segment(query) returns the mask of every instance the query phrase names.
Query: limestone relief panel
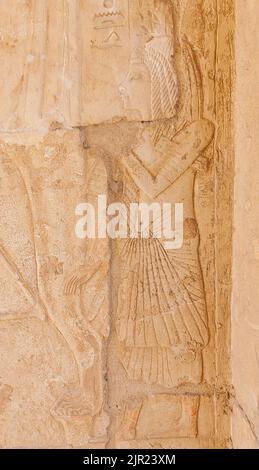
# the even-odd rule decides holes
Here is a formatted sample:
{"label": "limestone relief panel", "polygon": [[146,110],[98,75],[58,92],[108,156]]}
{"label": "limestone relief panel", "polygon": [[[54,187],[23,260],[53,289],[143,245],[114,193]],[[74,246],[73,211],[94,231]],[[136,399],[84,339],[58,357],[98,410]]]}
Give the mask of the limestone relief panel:
{"label": "limestone relief panel", "polygon": [[[11,8],[0,2],[1,43],[3,69],[1,93],[0,216],[2,222],[0,236],[1,281],[0,328],[2,354],[0,361],[0,420],[4,430],[0,446],[20,446],[107,448],[229,447],[229,356],[232,166],[233,1],[227,0],[116,0],[62,1],[11,1]],[[15,4],[19,13],[12,13]]]}

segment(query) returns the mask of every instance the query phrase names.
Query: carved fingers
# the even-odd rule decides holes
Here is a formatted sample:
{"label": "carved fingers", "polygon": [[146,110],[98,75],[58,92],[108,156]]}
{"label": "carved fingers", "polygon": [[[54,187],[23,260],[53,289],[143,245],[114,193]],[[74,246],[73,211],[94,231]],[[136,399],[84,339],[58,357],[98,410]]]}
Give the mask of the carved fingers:
{"label": "carved fingers", "polygon": [[75,295],[77,290],[87,284],[98,271],[104,272],[105,275],[108,269],[106,265],[107,263],[103,264],[99,259],[98,261],[88,264],[82,268],[79,269],[71,275],[65,283],[64,290],[64,295]]}
{"label": "carved fingers", "polygon": [[76,273],[75,275],[71,275],[73,276],[65,283],[64,290],[64,294],[67,295],[73,295],[75,294],[78,287],[78,282],[80,278],[79,277]]}

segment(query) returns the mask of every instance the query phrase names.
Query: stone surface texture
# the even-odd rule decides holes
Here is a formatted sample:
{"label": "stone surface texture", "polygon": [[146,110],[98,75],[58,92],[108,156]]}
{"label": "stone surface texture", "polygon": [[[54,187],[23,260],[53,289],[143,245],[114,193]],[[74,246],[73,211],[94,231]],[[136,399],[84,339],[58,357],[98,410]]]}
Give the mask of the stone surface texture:
{"label": "stone surface texture", "polygon": [[[226,448],[259,445],[258,399],[259,395],[258,368],[258,259],[257,185],[259,171],[256,150],[258,74],[254,44],[258,38],[258,8],[255,0],[0,0],[0,420],[0,448]],[[126,220],[127,237],[104,237],[80,238],[76,230],[83,203],[99,211],[99,195],[109,204],[125,205],[127,215],[130,204],[184,204],[183,245],[171,248],[166,235],[158,236],[155,215],[147,224],[148,236],[131,238]],[[104,225],[95,223],[100,235]]]}
{"label": "stone surface texture", "polygon": [[258,311],[259,292],[258,288],[259,268],[259,256],[258,252],[259,242],[258,199],[259,165],[258,157],[259,133],[258,125],[259,75],[259,15],[257,2],[253,0],[247,2],[239,0],[236,16],[237,33],[236,38],[236,66],[237,70],[235,104],[236,129],[235,134],[235,158],[236,162],[235,193],[233,271],[232,326],[232,353],[233,387],[232,404],[233,412],[232,431],[234,448],[259,448],[259,429],[258,408],[259,386],[258,370],[259,356],[259,322]]}

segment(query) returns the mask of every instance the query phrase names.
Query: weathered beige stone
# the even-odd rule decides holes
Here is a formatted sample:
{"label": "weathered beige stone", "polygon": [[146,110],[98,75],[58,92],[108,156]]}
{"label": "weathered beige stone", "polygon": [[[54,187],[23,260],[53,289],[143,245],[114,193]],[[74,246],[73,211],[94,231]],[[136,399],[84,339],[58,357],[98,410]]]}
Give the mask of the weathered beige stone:
{"label": "weathered beige stone", "polygon": [[[257,400],[257,321],[256,292],[251,293],[250,272],[257,278],[256,191],[255,155],[246,142],[255,135],[255,110],[250,111],[254,90],[244,79],[248,66],[256,74],[252,57],[248,62],[242,43],[253,49],[253,41],[243,18],[247,15],[256,32],[256,2],[252,0],[90,0],[12,0],[0,3],[0,57],[1,71],[0,104],[0,401],[0,447],[129,448],[184,448],[231,447],[258,446]],[[154,203],[184,203],[184,242],[179,249],[169,248],[167,237],[129,238],[107,238],[79,239],[74,230],[79,219],[77,205],[88,202],[98,210],[98,195],[107,198],[107,204]],[[236,187],[234,212],[234,145],[236,141]],[[234,97],[234,76],[235,60],[237,65],[237,91]],[[252,242],[244,253],[247,228]],[[236,229],[232,259],[233,215]],[[156,224],[148,223],[146,228],[156,234]],[[250,222],[244,223],[244,214],[251,214]],[[248,146],[252,154],[243,156]],[[235,48],[235,9],[236,13],[236,53]],[[233,289],[231,322],[231,296]]]}
{"label": "weathered beige stone", "polygon": [[259,228],[258,217],[258,191],[259,173],[258,150],[258,101],[259,97],[258,88],[259,69],[258,64],[259,57],[258,40],[259,16],[257,2],[253,0],[248,2],[238,1],[237,20],[236,49],[237,79],[236,77],[235,114],[236,131],[235,138],[235,154],[236,164],[235,193],[233,279],[232,322],[232,354],[233,388],[232,402],[233,410],[232,431],[234,448],[259,448],[259,431],[258,408],[259,387],[258,370],[258,331],[259,327],[258,316],[258,278],[259,274],[258,233]]}
{"label": "weathered beige stone", "polygon": [[[66,126],[81,126],[126,118],[141,120],[156,119],[159,109],[150,107],[150,96],[144,98],[140,90],[135,95],[135,102],[131,103],[132,109],[125,110],[119,91],[125,95],[129,94],[131,66],[136,69],[142,60],[143,48],[150,36],[151,29],[161,37],[169,34],[174,25],[171,20],[165,27],[165,19],[173,15],[166,2],[162,2],[157,11],[152,1],[139,2],[134,0],[115,0],[109,3],[102,0],[55,0],[55,2],[46,0],[11,0],[8,4],[2,1],[0,5],[0,21],[1,35],[0,39],[1,57],[0,126],[4,129],[32,129],[47,128],[56,122]],[[162,73],[171,90],[171,101],[166,103],[163,116],[170,118],[175,112],[175,78],[170,68],[170,56],[166,57],[168,63],[153,62],[153,49],[151,43],[148,61],[152,63],[152,76]],[[162,39],[158,41],[160,49],[167,55],[174,53],[174,39],[171,35],[170,46]],[[150,82],[150,77],[146,71],[145,81]],[[150,16],[151,10],[153,15],[152,20]]]}

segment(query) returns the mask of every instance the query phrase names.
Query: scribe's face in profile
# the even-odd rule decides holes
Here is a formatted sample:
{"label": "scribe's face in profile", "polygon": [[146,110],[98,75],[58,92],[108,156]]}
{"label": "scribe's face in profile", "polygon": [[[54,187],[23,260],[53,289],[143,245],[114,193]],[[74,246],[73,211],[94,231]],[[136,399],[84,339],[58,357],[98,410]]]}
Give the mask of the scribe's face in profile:
{"label": "scribe's face in profile", "polygon": [[136,119],[146,121],[151,120],[151,81],[149,69],[144,63],[131,63],[128,74],[120,85],[119,90],[123,102],[123,106],[129,119]]}

